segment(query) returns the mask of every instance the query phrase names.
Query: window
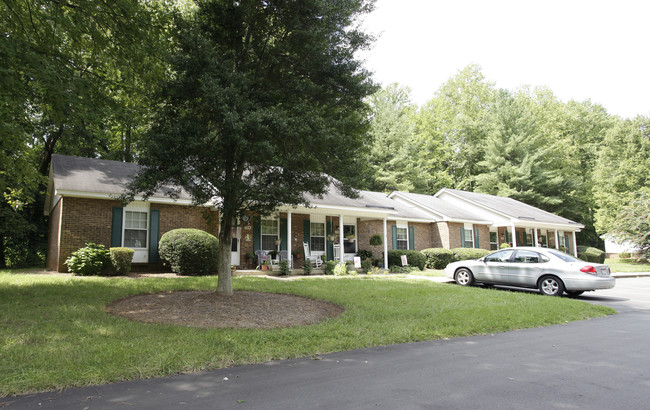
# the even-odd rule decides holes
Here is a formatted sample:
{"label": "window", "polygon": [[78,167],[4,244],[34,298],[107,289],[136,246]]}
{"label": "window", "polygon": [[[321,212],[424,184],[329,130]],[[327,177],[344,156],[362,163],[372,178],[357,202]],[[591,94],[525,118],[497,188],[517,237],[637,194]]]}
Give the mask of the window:
{"label": "window", "polygon": [[514,252],[514,250],[510,249],[500,251],[496,252],[489,255],[485,258],[485,262],[498,262],[500,263],[505,262],[509,262],[511,257]]}
{"label": "window", "polygon": [[490,249],[493,250],[497,250],[498,248],[498,233],[495,231],[490,231]]}
{"label": "window", "polygon": [[474,246],[474,236],[473,225],[469,224],[464,227],[464,236],[463,240],[464,240],[462,247],[469,248],[473,248]]}
{"label": "window", "polygon": [[559,247],[562,248],[566,248],[566,244],[565,237],[562,231],[558,233]]}
{"label": "window", "polygon": [[277,246],[274,242],[279,239],[278,234],[279,229],[278,228],[277,220],[261,219],[261,244],[262,250],[270,251],[273,250],[277,250]]}
{"label": "window", "polygon": [[525,244],[528,246],[532,246],[533,244],[533,235],[531,230],[529,234],[527,231],[525,240],[526,238]]}
{"label": "window", "polygon": [[310,222],[310,250],[313,252],[325,252],[325,223],[320,223]]}
{"label": "window", "polygon": [[148,212],[125,211],[124,224],[124,246],[131,248],[147,248]]}
{"label": "window", "polygon": [[539,254],[535,252],[531,251],[527,251],[522,250],[518,251],[517,250],[516,258],[515,256],[514,262],[519,263],[540,263],[541,259]]}
{"label": "window", "polygon": [[400,250],[408,250],[408,228],[406,227],[397,227],[396,231],[397,233],[396,238],[397,236],[397,249]]}

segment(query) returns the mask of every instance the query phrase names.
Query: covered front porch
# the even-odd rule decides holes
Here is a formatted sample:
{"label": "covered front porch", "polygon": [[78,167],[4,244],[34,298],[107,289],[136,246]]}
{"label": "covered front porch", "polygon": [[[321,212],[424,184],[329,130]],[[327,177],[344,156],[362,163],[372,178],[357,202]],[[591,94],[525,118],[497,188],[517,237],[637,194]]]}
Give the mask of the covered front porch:
{"label": "covered front porch", "polygon": [[557,249],[573,255],[577,258],[577,249],[576,232],[580,230],[573,226],[554,226],[548,225],[514,224],[500,225],[490,227],[490,240],[492,249],[498,249],[505,243],[513,247],[520,246],[531,246],[551,248]]}
{"label": "covered front porch", "polygon": [[383,231],[377,233],[383,236],[383,265],[388,266],[388,218],[395,212],[389,209],[371,209],[339,208],[324,206],[309,207],[281,208],[273,214],[268,216],[251,215],[240,222],[238,227],[233,231],[232,264],[241,268],[256,268],[260,262],[260,255],[269,255],[274,263],[281,260],[287,260],[291,268],[300,269],[304,260],[318,258],[324,261],[332,260],[351,261],[360,249],[368,248],[367,244],[360,244],[360,238],[367,236],[359,230],[365,221],[377,221],[383,225]]}

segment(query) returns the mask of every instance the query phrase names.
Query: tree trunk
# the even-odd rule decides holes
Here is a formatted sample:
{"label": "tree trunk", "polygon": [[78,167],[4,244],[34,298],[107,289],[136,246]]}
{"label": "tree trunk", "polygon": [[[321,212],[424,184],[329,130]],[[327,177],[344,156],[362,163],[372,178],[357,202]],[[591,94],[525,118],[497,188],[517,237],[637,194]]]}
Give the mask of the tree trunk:
{"label": "tree trunk", "polygon": [[218,283],[216,292],[219,294],[229,295],[233,294],[232,286],[231,267],[231,231],[232,225],[231,218],[222,215],[221,228],[219,235],[219,253],[218,276]]}

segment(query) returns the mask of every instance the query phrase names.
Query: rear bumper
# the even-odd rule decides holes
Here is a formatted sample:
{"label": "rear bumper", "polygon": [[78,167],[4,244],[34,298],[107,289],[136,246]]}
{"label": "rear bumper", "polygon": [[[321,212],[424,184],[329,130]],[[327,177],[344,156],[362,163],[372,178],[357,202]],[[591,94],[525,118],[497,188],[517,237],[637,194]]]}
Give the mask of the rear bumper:
{"label": "rear bumper", "polygon": [[615,278],[611,277],[599,277],[595,276],[588,278],[576,278],[568,279],[564,280],[564,285],[567,290],[583,291],[609,289],[614,288],[616,282]]}

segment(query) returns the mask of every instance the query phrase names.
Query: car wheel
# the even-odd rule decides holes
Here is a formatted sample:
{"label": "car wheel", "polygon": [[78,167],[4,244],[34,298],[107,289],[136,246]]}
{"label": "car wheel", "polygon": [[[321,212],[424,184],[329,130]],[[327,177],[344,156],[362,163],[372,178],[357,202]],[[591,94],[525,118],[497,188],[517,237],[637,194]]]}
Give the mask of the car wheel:
{"label": "car wheel", "polygon": [[584,291],[566,291],[567,295],[570,297],[576,297],[584,293]]}
{"label": "car wheel", "polygon": [[456,283],[462,286],[470,286],[474,283],[474,279],[473,274],[469,270],[465,268],[461,268],[456,271],[455,275],[455,279]]}
{"label": "car wheel", "polygon": [[561,295],[564,291],[564,286],[561,280],[554,276],[544,276],[540,281],[538,286],[541,293],[545,295],[552,296],[557,296]]}

